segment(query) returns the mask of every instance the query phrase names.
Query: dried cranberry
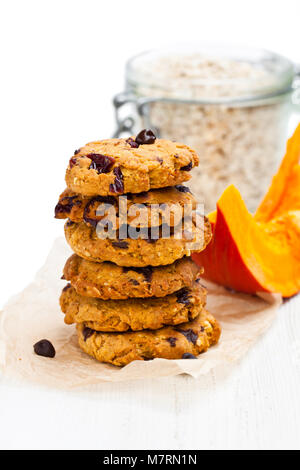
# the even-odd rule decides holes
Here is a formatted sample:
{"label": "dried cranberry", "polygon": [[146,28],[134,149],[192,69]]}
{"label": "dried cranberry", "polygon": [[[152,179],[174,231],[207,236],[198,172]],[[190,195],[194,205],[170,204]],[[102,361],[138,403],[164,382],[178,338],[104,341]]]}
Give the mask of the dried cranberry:
{"label": "dried cranberry", "polygon": [[115,167],[113,171],[114,175],[116,176],[115,180],[113,184],[110,184],[109,188],[110,192],[118,194],[122,194],[124,192],[123,175],[121,170],[120,167]]}
{"label": "dried cranberry", "polygon": [[80,201],[76,201],[77,197],[78,196],[66,196],[61,199],[57,204],[55,208],[55,218],[59,218],[59,215],[64,214],[69,214],[71,211],[74,205],[80,205],[81,203]]}
{"label": "dried cranberry", "polygon": [[58,204],[55,207],[55,218],[59,218],[59,215],[67,213],[69,213],[71,210],[73,208],[67,205],[64,205],[60,203],[56,203]]}
{"label": "dried cranberry", "polygon": [[191,193],[190,189],[187,187],[183,185],[176,185],[175,187],[179,192],[186,193]]}
{"label": "dried cranberry", "polygon": [[76,166],[77,160],[77,158],[72,157],[69,161],[69,165],[71,169],[75,164]]}
{"label": "dried cranberry", "polygon": [[198,336],[198,334],[194,332],[191,328],[189,329],[184,330],[179,328],[177,328],[177,331],[184,335],[188,341],[194,344],[195,346]]}
{"label": "dried cranberry", "polygon": [[116,160],[112,157],[100,154],[89,154],[85,157],[87,157],[93,161],[90,165],[89,169],[93,169],[97,171],[99,173],[98,174],[110,172]]}
{"label": "dried cranberry", "polygon": [[133,148],[138,148],[139,146],[139,145],[134,139],[130,138],[129,138],[125,141]]}
{"label": "dried cranberry", "polygon": [[34,344],[33,349],[34,347],[34,351],[37,355],[45,357],[54,358],[56,352],[54,347],[50,341],[46,339],[43,339]]}
{"label": "dried cranberry", "polygon": [[71,220],[69,218],[66,223],[66,226],[69,227],[74,225],[76,223]]}
{"label": "dried cranberry", "polygon": [[182,355],[182,359],[197,359],[196,356],[190,353],[185,353]]}
{"label": "dried cranberry", "polygon": [[165,339],[170,343],[171,347],[175,347],[176,345],[177,338],[175,337],[170,337]]}
{"label": "dried cranberry", "polygon": [[133,271],[143,275],[145,279],[148,283],[150,283],[152,279],[153,270],[151,266],[147,266],[149,267],[140,267],[142,268],[134,267],[123,267],[123,271],[126,272]]}
{"label": "dried cranberry", "polygon": [[124,241],[114,241],[116,242],[112,242],[112,244],[114,247],[124,249],[128,249],[129,245],[128,242]]}
{"label": "dried cranberry", "polygon": [[115,201],[116,200],[112,197],[108,196],[97,196],[90,199],[90,200],[85,207],[83,217],[84,221],[88,224],[95,228],[96,228],[97,224],[100,221],[96,218],[93,218],[89,217],[89,212],[92,206],[97,202],[107,204],[114,205]]}
{"label": "dried cranberry", "polygon": [[189,309],[188,313],[188,317],[189,321],[192,321],[194,318],[193,314]]}
{"label": "dried cranberry", "polygon": [[85,327],[82,332],[84,339],[85,342],[94,332],[95,331],[90,328],[86,327]]}
{"label": "dried cranberry", "polygon": [[177,301],[179,303],[181,303],[185,305],[189,305],[190,303],[190,291],[186,288],[184,288],[180,290],[176,293]]}
{"label": "dried cranberry", "polygon": [[63,292],[64,292],[70,288],[71,288],[71,284],[69,283],[63,288]]}
{"label": "dried cranberry", "polygon": [[189,164],[180,168],[181,171],[191,171],[191,169],[193,168],[193,164],[192,160]]}
{"label": "dried cranberry", "polygon": [[156,137],[152,130],[150,129],[143,129],[136,137],[135,142],[139,144],[139,145],[152,144],[155,142],[156,138]]}

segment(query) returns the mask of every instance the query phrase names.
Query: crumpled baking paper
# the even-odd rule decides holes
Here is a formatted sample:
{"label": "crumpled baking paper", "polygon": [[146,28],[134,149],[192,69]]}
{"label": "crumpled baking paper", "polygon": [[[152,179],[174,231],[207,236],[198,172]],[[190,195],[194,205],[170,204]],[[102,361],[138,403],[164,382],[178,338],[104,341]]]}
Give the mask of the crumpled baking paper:
{"label": "crumpled baking paper", "polygon": [[[70,326],[65,325],[58,301],[61,290],[66,283],[60,279],[65,261],[71,252],[64,239],[59,237],[55,242],[45,264],[38,273],[32,283],[8,302],[0,316],[0,367],[5,375],[23,378],[36,382],[65,389],[103,382],[115,382],[153,377],[172,376],[185,373],[197,378],[221,367],[232,367],[245,354],[258,338],[272,324],[281,301],[280,295],[264,294],[253,296],[233,293],[219,286],[204,282],[208,288],[208,309],[221,322],[222,334],[219,344],[211,348],[205,353],[200,355],[197,360],[174,360],[156,359],[152,361],[135,361],[122,368],[98,362],[81,351],[78,346],[74,325]],[[33,351],[33,344],[44,338],[49,339],[55,347],[57,356],[53,359],[36,356]]]}

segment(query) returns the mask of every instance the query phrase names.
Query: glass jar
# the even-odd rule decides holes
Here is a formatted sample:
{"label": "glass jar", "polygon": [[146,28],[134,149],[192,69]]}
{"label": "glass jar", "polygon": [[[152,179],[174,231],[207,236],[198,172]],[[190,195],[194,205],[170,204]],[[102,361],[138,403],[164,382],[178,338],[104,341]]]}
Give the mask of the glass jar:
{"label": "glass jar", "polygon": [[199,155],[200,163],[199,167],[193,170],[190,186],[200,202],[204,203],[207,212],[215,209],[216,202],[228,184],[233,184],[240,190],[250,211],[254,211],[265,192],[283,154],[287,135],[287,127],[292,110],[292,103],[300,102],[299,96],[300,76],[292,62],[277,54],[262,50],[232,47],[202,45],[194,47],[186,46],[145,52],[129,60],[126,66],[126,83],[125,92],[118,94],[114,100],[116,111],[117,128],[115,136],[125,133],[133,134],[146,127],[155,130],[159,137],[171,139],[185,143],[195,149]]}

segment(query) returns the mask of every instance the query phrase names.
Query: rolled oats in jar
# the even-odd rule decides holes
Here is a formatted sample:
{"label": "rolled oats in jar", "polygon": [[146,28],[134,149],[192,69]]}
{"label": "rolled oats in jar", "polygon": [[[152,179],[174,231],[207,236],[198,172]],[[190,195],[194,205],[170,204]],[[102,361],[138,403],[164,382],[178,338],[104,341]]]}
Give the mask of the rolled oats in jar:
{"label": "rolled oats in jar", "polygon": [[114,97],[118,126],[116,136],[125,131],[133,134],[143,127],[149,127],[155,130],[160,137],[184,142],[194,148],[199,154],[201,164],[194,171],[189,185],[200,201],[204,202],[207,212],[214,210],[218,199],[229,184],[234,184],[240,191],[250,211],[254,211],[265,192],[283,154],[295,80],[295,66],[287,59],[274,53],[254,49],[210,46],[192,47],[180,47],[147,52],[133,58],[126,65],[126,91]]}

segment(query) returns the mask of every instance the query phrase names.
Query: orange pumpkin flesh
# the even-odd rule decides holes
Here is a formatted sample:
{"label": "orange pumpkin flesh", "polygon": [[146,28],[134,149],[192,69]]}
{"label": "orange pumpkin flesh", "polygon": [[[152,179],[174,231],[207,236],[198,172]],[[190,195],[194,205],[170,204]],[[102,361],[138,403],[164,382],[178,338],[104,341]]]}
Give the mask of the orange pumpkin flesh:
{"label": "orange pumpkin flesh", "polygon": [[193,255],[193,259],[205,269],[204,277],[221,285],[246,293],[254,293],[259,291],[274,292],[280,292],[285,298],[300,292],[300,135],[300,124],[288,143],[286,155],[277,174],[273,179],[271,186],[257,212],[254,217],[249,213],[237,189],[233,186],[229,186],[224,192],[217,204],[217,211],[210,214],[209,218],[212,225],[213,235],[212,241],[204,251]]}

